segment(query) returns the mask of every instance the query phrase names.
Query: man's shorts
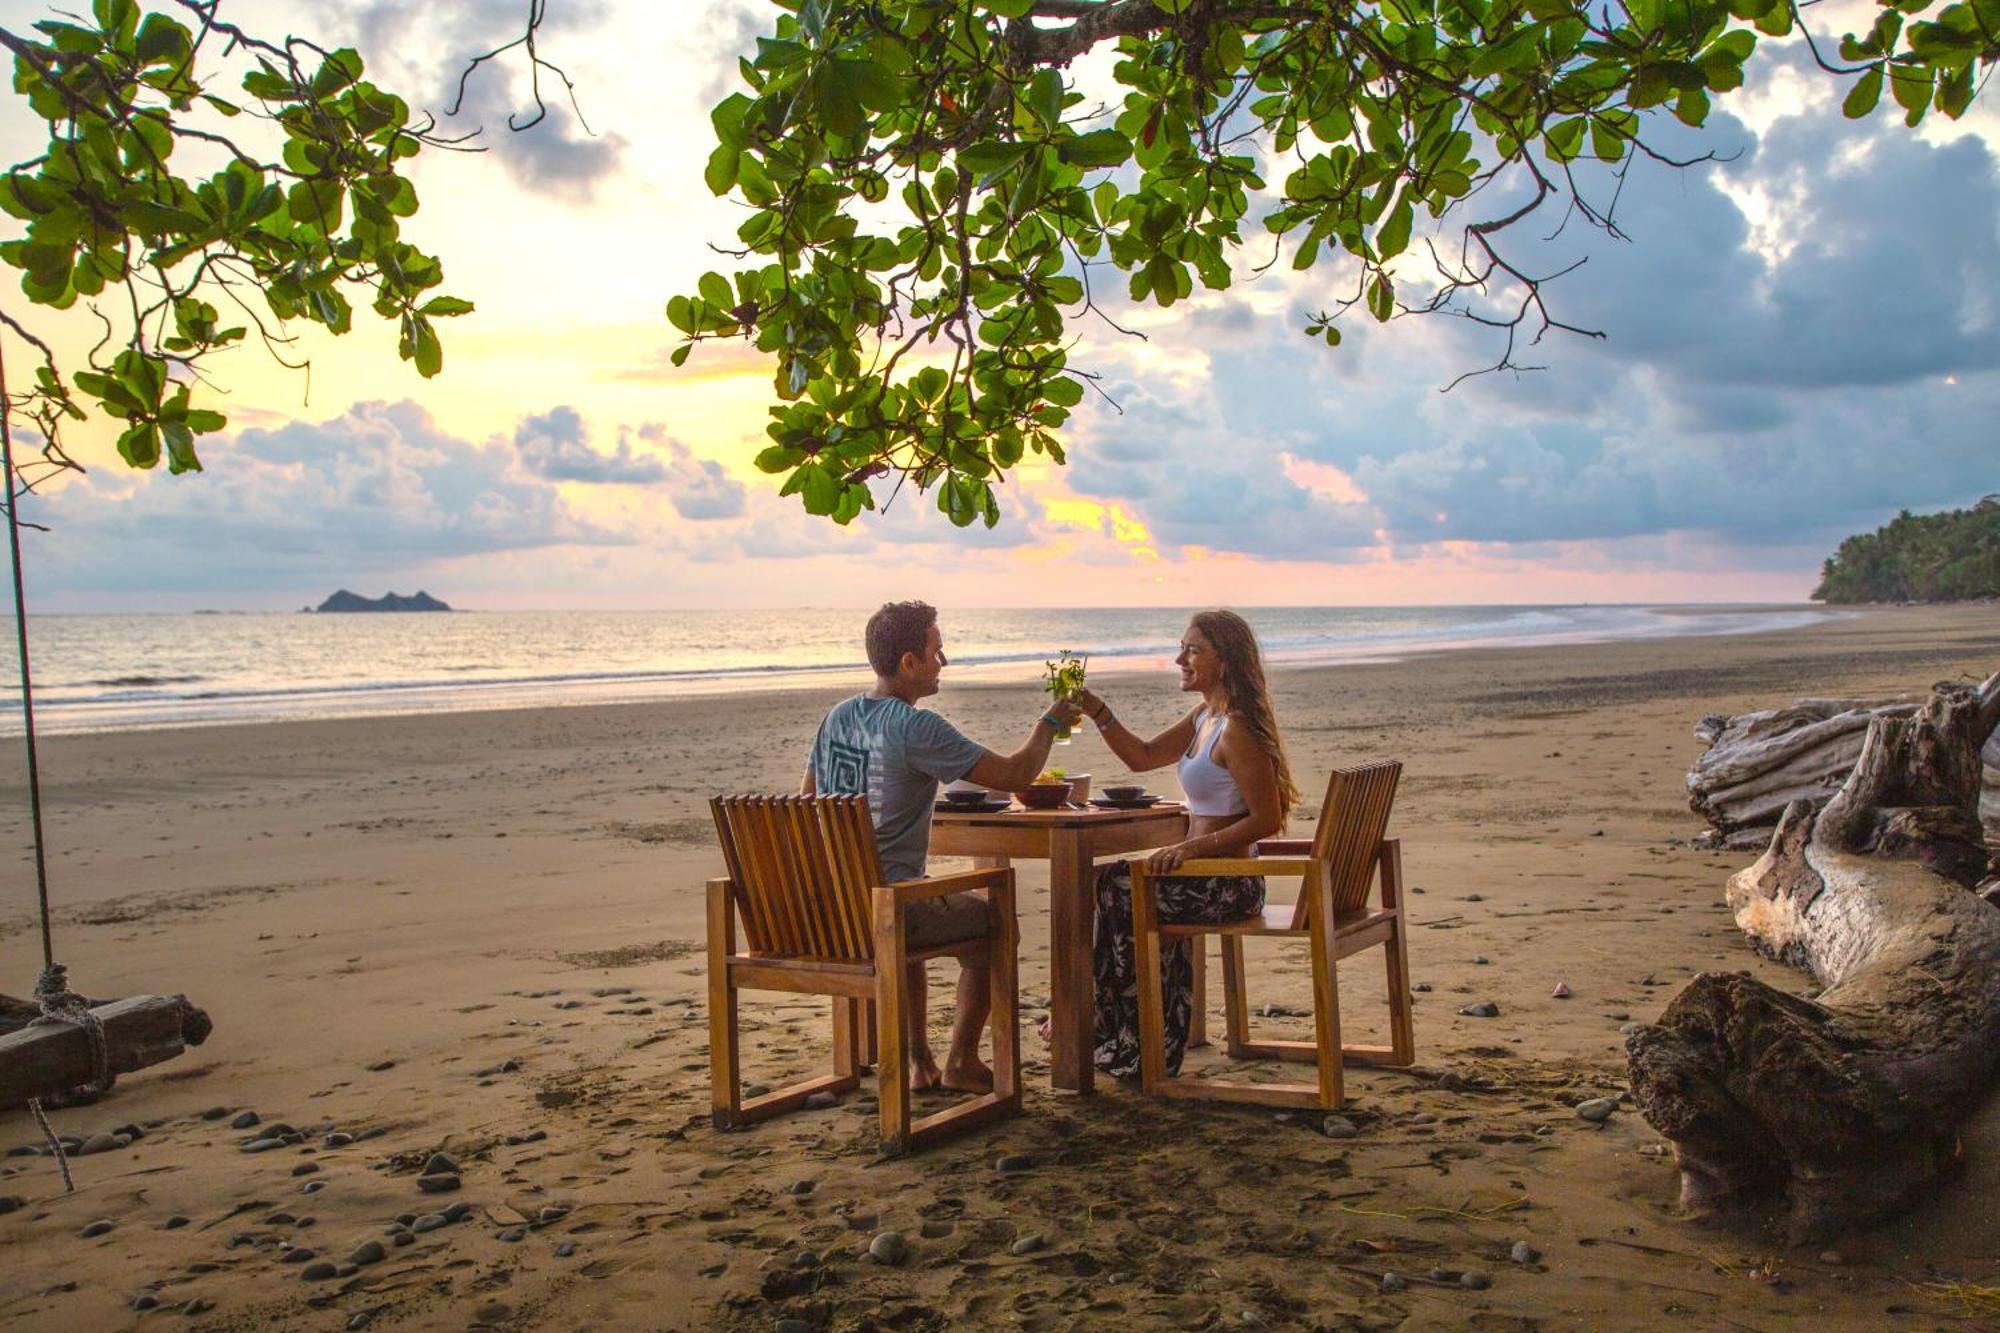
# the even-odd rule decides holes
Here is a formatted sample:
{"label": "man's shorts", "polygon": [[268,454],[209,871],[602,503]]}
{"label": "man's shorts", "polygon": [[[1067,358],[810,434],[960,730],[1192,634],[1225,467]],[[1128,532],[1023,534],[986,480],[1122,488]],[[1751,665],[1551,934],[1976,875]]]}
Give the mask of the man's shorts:
{"label": "man's shorts", "polygon": [[989,930],[990,905],[970,891],[907,903],[905,909],[906,931],[906,947],[917,950],[984,937]]}

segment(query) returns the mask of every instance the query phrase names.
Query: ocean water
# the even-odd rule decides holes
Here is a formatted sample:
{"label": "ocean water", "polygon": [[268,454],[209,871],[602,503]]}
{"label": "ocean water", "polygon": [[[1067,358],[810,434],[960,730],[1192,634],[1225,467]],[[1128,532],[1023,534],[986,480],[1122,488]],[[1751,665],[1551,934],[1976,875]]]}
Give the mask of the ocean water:
{"label": "ocean water", "polygon": [[[846,684],[869,679],[860,640],[866,612],[851,610],[667,612],[456,612],[448,614],[238,614],[30,615],[28,624],[38,728],[49,733],[621,701],[816,684]],[[1273,663],[1329,664],[1466,648],[1763,631],[1812,622],[1829,613],[1806,607],[1484,606],[1384,608],[1259,608],[1245,611]],[[1093,671],[1152,668],[1170,661],[1187,614],[1166,609],[946,609],[940,613],[953,680],[1038,682],[1045,659],[1064,648],[1090,653]],[[0,730],[18,733],[22,723],[12,625],[0,645]]]}

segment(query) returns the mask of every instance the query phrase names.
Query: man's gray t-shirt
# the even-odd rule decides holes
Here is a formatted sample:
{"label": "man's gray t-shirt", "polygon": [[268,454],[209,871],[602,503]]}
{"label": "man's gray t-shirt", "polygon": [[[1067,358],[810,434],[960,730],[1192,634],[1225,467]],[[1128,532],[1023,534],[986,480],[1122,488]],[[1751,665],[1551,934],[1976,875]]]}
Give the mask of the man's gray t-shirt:
{"label": "man's gray t-shirt", "polygon": [[938,714],[914,707],[901,699],[859,695],[837,704],[821,723],[810,759],[816,791],[830,795],[866,795],[869,801],[883,873],[891,883],[924,875],[932,815],[939,783],[962,779],[985,752]]}

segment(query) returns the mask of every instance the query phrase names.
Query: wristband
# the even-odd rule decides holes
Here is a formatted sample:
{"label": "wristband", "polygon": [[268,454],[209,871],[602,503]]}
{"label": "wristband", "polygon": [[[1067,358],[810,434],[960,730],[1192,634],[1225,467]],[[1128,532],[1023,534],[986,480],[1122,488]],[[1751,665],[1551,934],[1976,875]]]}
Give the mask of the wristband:
{"label": "wristband", "polygon": [[1051,712],[1046,713],[1041,717],[1040,721],[1048,725],[1054,730],[1058,731],[1062,730],[1062,722]]}
{"label": "wristband", "polygon": [[1092,719],[1101,731],[1116,722],[1116,717],[1106,704]]}

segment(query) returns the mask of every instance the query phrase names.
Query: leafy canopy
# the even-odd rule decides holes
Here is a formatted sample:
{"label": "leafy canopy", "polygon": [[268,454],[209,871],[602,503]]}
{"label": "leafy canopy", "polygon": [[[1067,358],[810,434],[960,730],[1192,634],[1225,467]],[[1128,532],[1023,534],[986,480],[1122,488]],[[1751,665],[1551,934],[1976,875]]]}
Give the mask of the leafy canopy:
{"label": "leafy canopy", "polygon": [[[715,106],[707,185],[746,204],[733,274],[713,272],[667,305],[680,365],[700,340],[743,336],[777,360],[768,445],[756,460],[811,512],[845,524],[876,504],[869,482],[892,472],[926,490],[956,525],[999,520],[995,487],[1030,452],[1063,461],[1060,431],[1092,377],[1068,363],[1077,319],[1096,311],[1092,288],[1116,268],[1131,299],[1167,305],[1231,284],[1230,254],[1258,231],[1282,239],[1297,269],[1343,254],[1357,276],[1352,290],[1304,330],[1337,346],[1342,317],[1358,305],[1375,319],[1450,310],[1504,330],[1507,366],[1518,332],[1566,328],[1542,302],[1542,276],[1509,261],[1505,231],[1553,201],[1608,229],[1612,217],[1579,191],[1572,165],[1585,156],[1623,167],[1652,153],[1641,134],[1650,115],[1703,125],[1715,96],[1738,88],[1759,34],[1787,36],[1799,21],[1794,0],[779,0],[786,12],[740,68],[748,88]],[[1850,118],[1873,111],[1885,83],[1913,127],[1931,107],[1956,118],[1973,101],[1975,70],[2000,54],[2000,0],[1886,0],[1872,30],[1839,43]],[[1467,224],[1458,254],[1431,252],[1422,286],[1407,255],[1421,215],[1439,219],[1492,186],[1506,213]],[[1098,106],[1077,90],[1070,63],[1103,45],[1113,49],[1119,101]],[[1501,293],[1512,308],[1490,314],[1467,299]]]}
{"label": "leafy canopy", "polygon": [[[28,320],[0,306],[0,321],[41,350],[31,386],[10,382],[10,407],[38,427],[47,463],[73,467],[59,440],[64,421],[86,419],[85,402],[125,423],[116,446],[127,464],[151,469],[164,455],[172,472],[200,469],[196,439],[226,426],[224,414],[192,403],[204,359],[245,340],[252,328],[283,361],[287,320],[304,319],[338,334],[348,332],[356,299],[398,324],[400,354],[427,377],[439,373],[444,355],[433,320],[470,312],[471,302],[432,292],[443,281],[440,262],[401,239],[401,225],[419,206],[403,165],[426,144],[449,145],[413,121],[405,101],[365,80],[362,59],[351,49],[325,50],[299,38],[269,43],[220,18],[220,0],[171,0],[188,22],[129,0],[94,0],[89,15],[44,19],[27,35],[0,29],[0,45],[13,55],[14,89],[47,128],[46,150],[0,176],[0,209],[22,225],[0,245],[0,260],[19,271],[26,301],[44,313],[85,305],[103,332],[81,368],[66,368]],[[187,148],[209,169],[182,174],[175,158]],[[246,135],[221,133],[232,121],[249,126]]]}
{"label": "leafy canopy", "polygon": [[1956,601],[2000,596],[2000,496],[1988,496],[1971,508],[1917,517],[1906,510],[1876,532],[1848,537],[1823,565],[1821,580],[1811,597],[1831,603]]}

